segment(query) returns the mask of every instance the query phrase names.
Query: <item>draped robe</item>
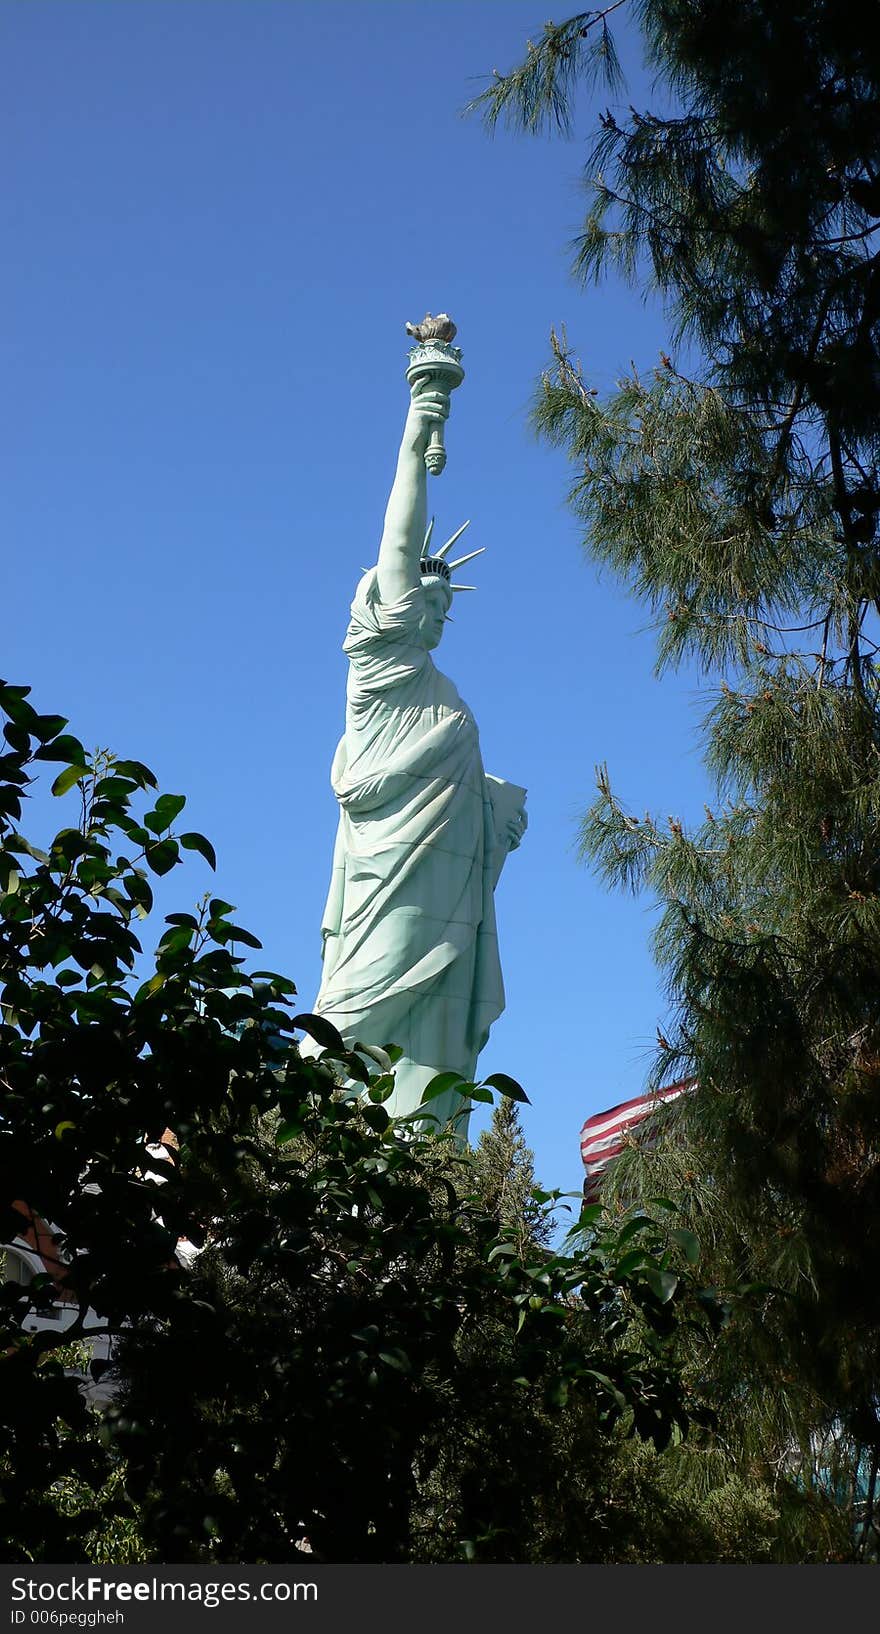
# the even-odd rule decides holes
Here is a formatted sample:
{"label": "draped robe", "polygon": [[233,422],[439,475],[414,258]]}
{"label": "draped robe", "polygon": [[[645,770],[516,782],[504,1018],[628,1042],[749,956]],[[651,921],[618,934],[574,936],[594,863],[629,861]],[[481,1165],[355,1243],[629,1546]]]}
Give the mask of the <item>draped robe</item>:
{"label": "draped robe", "polygon": [[[348,1043],[398,1044],[404,1052],[396,1072],[397,1088],[387,1108],[396,1116],[416,1109],[429,1078],[448,1068],[470,1080],[491,1025],[505,1007],[493,900],[495,825],[474,717],[451,681],[436,669],[420,630],[425,593],[420,585],[392,603],[381,602],[374,568],[360,580],[343,649],[349,660],[345,733],[332,764],[331,780],[340,808],[331,884],[323,921],[324,953],[322,985],[314,1008],[334,1024]],[[456,1126],[462,1134],[462,1102],[453,1092],[425,1108],[444,1121],[457,1113]]]}

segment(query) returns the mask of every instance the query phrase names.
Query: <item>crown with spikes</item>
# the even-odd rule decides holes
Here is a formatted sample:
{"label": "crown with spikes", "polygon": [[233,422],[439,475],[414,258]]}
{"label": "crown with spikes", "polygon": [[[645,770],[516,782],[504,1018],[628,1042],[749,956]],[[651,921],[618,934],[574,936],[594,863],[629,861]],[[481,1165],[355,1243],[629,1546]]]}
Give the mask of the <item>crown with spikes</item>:
{"label": "crown with spikes", "polygon": [[427,553],[434,527],[434,518],[432,518],[425,535],[422,556],[419,563],[420,576],[423,582],[429,582],[437,577],[444,582],[452,592],[476,590],[475,586],[451,583],[451,574],[456,569],[483,553],[486,547],[482,547],[451,562],[445,560],[447,553],[470,524],[467,520],[432,556]]}

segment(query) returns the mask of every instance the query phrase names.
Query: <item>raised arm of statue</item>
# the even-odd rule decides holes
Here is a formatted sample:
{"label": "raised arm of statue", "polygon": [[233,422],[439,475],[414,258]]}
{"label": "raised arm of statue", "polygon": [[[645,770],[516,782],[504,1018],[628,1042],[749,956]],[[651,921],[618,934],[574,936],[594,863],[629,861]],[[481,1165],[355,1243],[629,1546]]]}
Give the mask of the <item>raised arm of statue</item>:
{"label": "raised arm of statue", "polygon": [[435,387],[426,388],[426,381],[417,381],[414,387],[399,452],[396,472],[386,511],[383,532],[379,551],[377,576],[380,600],[386,603],[394,602],[420,584],[419,563],[426,530],[427,506],[425,452],[433,425],[446,419],[449,412],[449,394]]}

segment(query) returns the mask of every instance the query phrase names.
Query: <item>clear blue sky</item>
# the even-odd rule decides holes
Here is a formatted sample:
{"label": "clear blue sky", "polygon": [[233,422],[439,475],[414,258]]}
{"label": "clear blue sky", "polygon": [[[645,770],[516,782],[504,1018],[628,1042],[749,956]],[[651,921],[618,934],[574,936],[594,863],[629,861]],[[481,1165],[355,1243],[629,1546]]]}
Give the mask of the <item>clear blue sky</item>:
{"label": "clear blue sky", "polygon": [[[575,858],[577,816],[592,796],[594,763],[607,759],[620,793],[636,807],[699,816],[705,792],[696,743],[701,704],[693,678],[655,681],[646,613],[586,562],[565,503],[566,462],[533,440],[525,416],[552,325],[564,322],[596,384],[610,385],[631,359],[650,366],[666,339],[662,313],[623,286],[582,293],[569,278],[567,245],[578,226],[583,143],[487,135],[460,111],[495,66],[511,66],[540,22],[539,0],[357,0],[41,0],[2,7],[2,370],[3,673],[33,686],[37,707],[64,712],[81,738],[148,761],[164,789],[189,794],[188,821],[212,837],[220,859],[215,887],[265,943],[261,962],[293,975],[307,1008],[319,983],[319,929],[336,820],[327,771],[343,721],[346,609],[360,568],[373,560],[406,404],[404,320],[446,308],[456,317],[467,373],[448,428],[449,467],[431,486],[439,531],[471,517],[470,544],[491,547],[470,569],[480,593],[460,598],[438,658],[478,716],[486,768],[528,786],[531,830],[500,884],[498,901],[508,1005],[480,1064],[518,1076],[533,1099],[524,1119],[544,1183],[579,1188],[578,1130],[585,1116],[640,1090],[665,999],[649,953],[650,905],[609,895]],[[163,909],[183,908],[215,882],[196,858],[163,891]],[[618,35],[631,82],[621,101],[646,99],[638,46],[621,11]]]}

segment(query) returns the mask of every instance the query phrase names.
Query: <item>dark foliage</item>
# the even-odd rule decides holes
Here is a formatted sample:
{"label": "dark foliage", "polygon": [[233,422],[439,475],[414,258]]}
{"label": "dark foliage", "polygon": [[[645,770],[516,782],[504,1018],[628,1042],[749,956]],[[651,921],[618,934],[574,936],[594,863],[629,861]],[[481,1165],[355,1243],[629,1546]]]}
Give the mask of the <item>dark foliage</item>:
{"label": "dark foliage", "polygon": [[[592,1215],[567,1253],[552,1254],[480,1201],[471,1162],[444,1139],[391,1123],[383,1104],[394,1085],[388,1061],[350,1053],[325,1021],[293,1015],[293,983],[269,971],[247,972],[243,951],[260,947],[219,897],[191,913],[171,913],[152,959],[143,958],[138,929],[152,908],[151,875],[168,873],[188,848],[214,860],[203,836],[174,830],[185,800],[155,793],[154,777],[141,763],[85,754],[60,717],[37,714],[21,687],[0,686],[7,749],[0,765],[1,1177],[6,1241],[37,1230],[50,1273],[1,1289],[0,1487],[7,1559],[86,1559],[89,1547],[169,1560],[287,1561],[304,1541],[324,1560],[378,1561],[474,1554],[484,1558],[546,1558],[556,1536],[504,1506],[496,1470],[505,1464],[510,1490],[527,1478],[519,1454],[458,1462],[438,1493],[435,1475],[459,1433],[477,1446],[490,1427],[516,1421],[523,1429],[522,1457],[538,1456],[567,1400],[575,1400],[605,1445],[614,1429],[663,1445],[686,1432],[692,1411],[671,1356],[680,1312],[706,1309],[690,1267],[667,1230],[642,1225],[637,1253],[626,1230],[598,1232]],[[76,820],[40,850],[21,831],[22,801],[44,762],[61,763],[53,792],[76,801]],[[111,1339],[114,1398],[95,1415],[69,1365],[71,1343],[98,1333]],[[326,1046],[320,1061],[301,1059],[293,1039],[301,1025]],[[360,1079],[362,1096],[341,1089],[336,1077]],[[440,1505],[439,1546],[425,1518]]]}

